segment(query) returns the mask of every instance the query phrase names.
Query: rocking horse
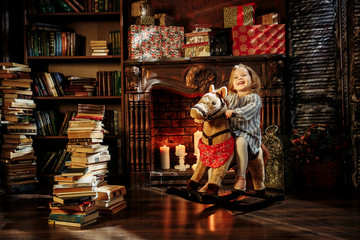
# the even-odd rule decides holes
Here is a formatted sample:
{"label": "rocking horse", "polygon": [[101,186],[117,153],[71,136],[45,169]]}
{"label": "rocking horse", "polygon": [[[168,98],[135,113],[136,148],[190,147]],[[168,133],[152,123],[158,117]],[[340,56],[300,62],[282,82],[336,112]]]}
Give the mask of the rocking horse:
{"label": "rocking horse", "polygon": [[[251,194],[238,191],[234,191],[230,194],[219,197],[218,193],[223,179],[227,173],[229,168],[234,162],[234,148],[235,142],[230,132],[229,123],[225,116],[225,112],[228,110],[226,102],[224,98],[227,94],[226,86],[216,90],[212,84],[208,92],[190,109],[190,116],[198,123],[203,123],[203,137],[199,140],[200,159],[197,163],[196,168],[191,178],[188,182],[186,188],[179,189],[174,187],[167,188],[166,193],[178,196],[194,202],[209,204],[218,204],[228,209],[244,211],[251,211],[265,207],[277,201],[283,200],[283,196],[275,197],[271,195],[261,196],[262,200],[252,204],[243,204],[232,200],[237,198],[242,194],[250,196]],[[199,193],[198,190],[202,180],[209,170],[211,168],[211,174],[209,174],[208,181]],[[262,150],[257,158],[263,158]]]}

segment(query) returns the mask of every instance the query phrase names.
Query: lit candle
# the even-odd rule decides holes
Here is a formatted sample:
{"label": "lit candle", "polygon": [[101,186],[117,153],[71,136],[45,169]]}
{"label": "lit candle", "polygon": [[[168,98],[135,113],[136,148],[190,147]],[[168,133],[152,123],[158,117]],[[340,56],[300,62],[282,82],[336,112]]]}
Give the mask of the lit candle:
{"label": "lit candle", "polygon": [[194,154],[199,154],[199,150],[198,145],[199,141],[202,137],[202,132],[198,131],[194,133]]}
{"label": "lit candle", "polygon": [[185,155],[185,146],[180,144],[177,146],[176,145],[176,150],[175,155],[177,156],[181,156]]}
{"label": "lit candle", "polygon": [[163,147],[160,147],[160,152],[161,164],[161,168],[164,169],[169,169],[170,167],[170,162],[169,147],[168,147],[164,145]]}

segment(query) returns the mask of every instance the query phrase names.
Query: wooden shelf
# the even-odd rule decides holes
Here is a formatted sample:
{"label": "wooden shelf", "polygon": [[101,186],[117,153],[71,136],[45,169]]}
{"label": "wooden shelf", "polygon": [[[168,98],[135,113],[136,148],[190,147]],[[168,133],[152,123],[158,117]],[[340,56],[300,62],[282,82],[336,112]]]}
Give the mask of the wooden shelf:
{"label": "wooden shelf", "polygon": [[122,96],[70,96],[52,97],[43,97],[35,96],[31,99],[36,100],[51,100],[55,101],[72,100],[88,100],[92,101],[105,100],[119,100],[121,101]]}
{"label": "wooden shelf", "polygon": [[[35,135],[37,136],[30,136],[34,139],[39,140],[66,140],[69,138],[66,136],[39,136]],[[115,139],[120,138],[123,136],[117,135],[106,135],[105,134],[104,139]]]}
{"label": "wooden shelf", "polygon": [[27,15],[29,19],[34,20],[47,20],[45,21],[50,22],[53,20],[61,19],[65,21],[83,20],[86,21],[96,21],[115,20],[120,19],[121,13],[119,12],[79,12],[81,13],[73,12],[68,13],[66,12],[58,12],[56,13],[31,13]]}
{"label": "wooden shelf", "polygon": [[62,61],[92,61],[96,62],[101,61],[110,61],[119,60],[120,63],[121,57],[120,55],[109,55],[107,56],[48,56],[30,57],[26,58],[30,61],[45,61],[49,62],[49,61],[53,62],[58,61],[64,62]]}

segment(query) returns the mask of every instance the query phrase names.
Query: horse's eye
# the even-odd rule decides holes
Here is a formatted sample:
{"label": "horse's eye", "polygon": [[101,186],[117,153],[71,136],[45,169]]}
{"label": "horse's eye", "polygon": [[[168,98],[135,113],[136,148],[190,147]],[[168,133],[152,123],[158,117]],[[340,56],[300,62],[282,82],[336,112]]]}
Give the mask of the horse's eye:
{"label": "horse's eye", "polygon": [[213,100],[212,105],[216,105],[216,102],[214,101]]}

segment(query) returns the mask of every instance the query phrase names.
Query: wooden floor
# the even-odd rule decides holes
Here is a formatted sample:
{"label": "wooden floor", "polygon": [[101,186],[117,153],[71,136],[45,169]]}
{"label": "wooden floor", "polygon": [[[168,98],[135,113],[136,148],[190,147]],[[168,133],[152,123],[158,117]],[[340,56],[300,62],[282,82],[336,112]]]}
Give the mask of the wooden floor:
{"label": "wooden floor", "polygon": [[45,239],[54,240],[59,239],[63,240],[78,239],[137,239],[152,240],[167,239],[171,240],[182,239],[228,240],[243,239],[360,239],[360,201],[359,196],[345,194],[337,195],[315,191],[297,196],[287,195],[284,202],[251,213],[231,212],[218,207],[193,203],[164,193],[160,188],[130,190],[126,196],[128,207],[115,215],[109,216],[102,215],[96,223],[81,229],[47,225],[49,212],[47,205],[50,199],[49,195],[36,194],[0,195],[0,239]]}

